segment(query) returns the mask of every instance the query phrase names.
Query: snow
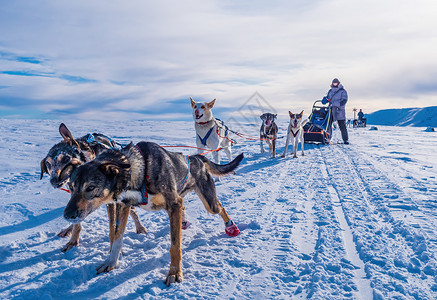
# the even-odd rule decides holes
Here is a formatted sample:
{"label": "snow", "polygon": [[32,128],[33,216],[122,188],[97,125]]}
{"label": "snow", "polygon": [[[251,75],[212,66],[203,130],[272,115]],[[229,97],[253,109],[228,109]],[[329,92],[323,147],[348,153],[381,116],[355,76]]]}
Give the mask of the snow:
{"label": "snow", "polygon": [[437,127],[437,106],[431,106],[433,107],[415,108],[391,109],[386,109],[377,111],[373,113],[366,115],[367,121],[368,124],[377,125],[404,126],[429,127]]}
{"label": "snow", "polygon": [[[86,298],[109,299],[182,299],[205,298],[242,299],[366,299],[437,299],[436,233],[437,229],[437,135],[418,127],[400,127],[378,126],[379,131],[371,131],[366,128],[349,129],[351,145],[335,144],[341,135],[334,130],[334,144],[324,146],[306,145],[305,156],[272,159],[267,155],[260,154],[259,143],[239,139],[233,154],[244,152],[246,157],[234,175],[223,178],[217,185],[218,197],[242,232],[238,237],[230,238],[224,232],[224,225],[220,217],[206,212],[200,200],[192,193],[185,198],[188,220],[193,224],[184,232],[182,245],[184,281],[168,288],[162,283],[170,264],[170,244],[168,215],[164,212],[148,212],[136,209],[149,233],[139,235],[135,233],[133,221],[128,223],[118,268],[106,274],[96,275],[96,268],[108,257],[109,245],[107,211],[103,206],[85,220],[79,246],[63,254],[60,250],[67,240],[55,235],[69,224],[62,218],[62,211],[69,198],[67,193],[52,188],[46,177],[39,181],[39,163],[53,144],[60,140],[57,131],[60,121],[14,120],[0,120],[0,192],[0,298],[45,299],[82,299]],[[165,145],[195,145],[195,135],[192,122],[148,122],[144,121],[120,122],[66,121],[67,126],[77,137],[90,132],[102,132],[122,143],[145,140]],[[254,136],[259,129],[247,124],[241,127]],[[287,126],[286,120],[279,122],[280,136]],[[284,139],[278,139],[278,154],[283,151]],[[178,149],[186,154],[193,153],[190,149]]]}

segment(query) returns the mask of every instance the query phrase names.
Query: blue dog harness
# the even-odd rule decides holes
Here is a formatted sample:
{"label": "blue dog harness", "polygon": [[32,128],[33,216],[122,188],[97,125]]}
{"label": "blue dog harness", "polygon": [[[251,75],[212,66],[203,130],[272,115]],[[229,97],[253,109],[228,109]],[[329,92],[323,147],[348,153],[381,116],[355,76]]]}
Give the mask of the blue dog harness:
{"label": "blue dog harness", "polygon": [[190,164],[189,157],[187,154],[186,158],[187,164],[187,169],[188,167],[187,173],[181,184],[179,185],[178,189],[178,193],[180,192],[187,181],[190,173]]}
{"label": "blue dog harness", "polygon": [[214,128],[215,127],[211,127],[210,129],[204,137],[203,139],[198,133],[198,136],[201,142],[204,146],[207,146],[207,141],[211,134]]}
{"label": "blue dog harness", "polygon": [[[93,134],[88,134],[87,141],[88,144],[95,143],[96,143],[108,149],[117,150],[117,148],[115,147],[111,147],[100,142],[96,140]],[[113,140],[106,136],[101,135],[104,137],[108,139],[112,144],[116,144]]]}
{"label": "blue dog harness", "polygon": [[[224,129],[225,130],[224,137],[226,137],[227,139],[229,129],[228,127],[222,120],[215,118],[214,121],[218,128]],[[197,136],[198,136],[202,144],[202,145],[207,146],[207,141],[213,131],[214,127],[214,125],[207,133],[203,138],[198,134]],[[236,141],[229,139],[233,144]],[[217,129],[217,133],[218,135],[218,131]],[[207,123],[206,121],[205,123]]]}

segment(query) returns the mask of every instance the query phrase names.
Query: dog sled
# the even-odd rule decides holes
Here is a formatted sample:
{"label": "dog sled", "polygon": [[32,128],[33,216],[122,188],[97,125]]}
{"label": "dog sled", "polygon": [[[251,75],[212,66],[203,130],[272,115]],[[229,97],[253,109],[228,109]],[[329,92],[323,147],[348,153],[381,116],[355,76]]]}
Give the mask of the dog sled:
{"label": "dog sled", "polygon": [[365,118],[361,118],[363,119],[354,119],[353,122],[353,128],[366,127],[367,119]]}
{"label": "dog sled", "polygon": [[309,117],[309,121],[304,125],[304,137],[305,143],[315,143],[326,144],[330,142],[331,135],[332,131],[332,118],[331,109],[329,103],[325,104],[320,100],[316,100],[313,105],[312,111]]}

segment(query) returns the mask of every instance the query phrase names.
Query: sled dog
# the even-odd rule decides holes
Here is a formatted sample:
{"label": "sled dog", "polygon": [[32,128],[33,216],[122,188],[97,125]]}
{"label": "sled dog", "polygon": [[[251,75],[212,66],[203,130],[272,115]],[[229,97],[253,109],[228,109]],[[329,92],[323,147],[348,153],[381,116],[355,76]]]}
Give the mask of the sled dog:
{"label": "sled dog", "polygon": [[265,140],[269,147],[269,153],[271,153],[273,157],[276,157],[276,142],[277,138],[278,128],[274,120],[276,119],[277,115],[278,114],[267,113],[265,113],[260,116],[262,123],[260,130],[260,143],[261,153],[263,154],[265,153],[263,145],[263,140],[264,142]]}
{"label": "sled dog", "polygon": [[[227,156],[230,162],[232,159],[232,154],[231,149],[233,141],[228,138],[228,128],[222,121],[213,117],[212,110],[215,103],[216,99],[204,103],[196,102],[190,97],[193,117],[194,118],[196,135],[196,143],[198,148],[205,148],[213,150],[218,149],[223,149]],[[212,154],[215,162],[219,165],[221,160],[220,155],[220,151],[214,151]],[[199,155],[204,150],[198,150]]]}
{"label": "sled dog", "polygon": [[[116,144],[110,139],[102,134],[96,133],[86,135],[75,140],[70,131],[64,123],[60,123],[59,131],[64,140],[56,144],[51,148],[46,156],[40,163],[41,171],[40,179],[43,178],[44,173],[48,173],[50,177],[50,183],[55,188],[60,188],[67,184],[73,171],[79,166],[94,159],[99,154],[103,151],[111,148],[115,148]],[[73,247],[78,245],[81,228],[81,224],[77,223],[61,231],[57,236],[64,237],[71,235],[71,239],[62,249],[63,252],[70,250]],[[141,223],[135,210],[131,210],[131,215],[135,223],[137,233],[146,233],[147,231]]]}
{"label": "sled dog", "polygon": [[288,146],[290,141],[292,146],[293,153],[293,157],[297,159],[297,152],[298,144],[301,143],[302,156],[304,156],[304,132],[303,127],[308,120],[302,121],[303,111],[298,114],[294,114],[289,111],[290,121],[287,132],[287,135],[285,147],[282,157],[286,156]]}
{"label": "sled dog", "polygon": [[[202,201],[207,211],[213,214],[220,214],[225,224],[225,232],[230,236],[236,236],[240,233],[238,227],[234,224],[217,198],[214,181],[211,175],[221,176],[231,173],[239,164],[243,158],[242,153],[227,165],[220,165],[213,163],[202,155],[185,156],[180,153],[169,152],[155,143],[141,142],[133,146],[132,142],[122,150],[108,150],[102,153],[94,160],[78,167],[73,173],[70,180],[71,197],[64,211],[64,217],[69,221],[75,223],[81,222],[91,213],[101,205],[111,203],[117,203],[120,207],[120,219],[117,232],[110,232],[111,249],[108,259],[97,269],[97,273],[108,272],[116,267],[122,244],[124,231],[129,213],[132,207],[138,206],[147,210],[158,210],[165,209],[169,215],[171,244],[170,253],[171,260],[170,269],[165,281],[168,286],[173,283],[182,281],[181,261],[182,257],[181,246],[181,233],[183,202],[183,197],[189,192],[194,190]],[[113,222],[115,218],[111,216],[109,221]]]}

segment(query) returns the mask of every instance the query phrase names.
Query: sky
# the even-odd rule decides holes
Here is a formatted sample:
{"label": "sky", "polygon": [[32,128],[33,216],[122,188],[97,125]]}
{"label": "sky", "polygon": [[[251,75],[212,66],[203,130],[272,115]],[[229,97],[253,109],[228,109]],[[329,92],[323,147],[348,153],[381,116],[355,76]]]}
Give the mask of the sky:
{"label": "sky", "polygon": [[161,119],[186,120],[191,118],[190,96],[199,102],[217,99],[214,109],[216,115],[232,115],[244,110],[255,94],[268,104],[264,109],[272,109],[281,115],[304,110],[309,113],[314,101],[325,96],[334,77],[338,77],[350,95],[346,113],[351,117],[354,106],[368,112],[389,108],[437,106],[437,0],[406,1],[402,0],[369,1],[341,0],[325,1],[279,0],[265,1],[193,0],[179,1],[117,0],[69,1],[60,0],[44,1],[0,0],[0,118],[101,119]]}

